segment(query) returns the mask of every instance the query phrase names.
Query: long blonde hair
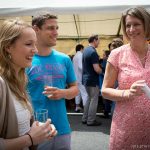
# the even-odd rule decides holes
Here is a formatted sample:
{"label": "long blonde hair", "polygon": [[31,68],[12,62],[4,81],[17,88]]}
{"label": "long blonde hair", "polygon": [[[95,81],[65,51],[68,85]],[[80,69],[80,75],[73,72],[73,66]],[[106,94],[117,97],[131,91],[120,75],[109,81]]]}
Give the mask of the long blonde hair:
{"label": "long blonde hair", "polygon": [[24,104],[24,106],[27,106],[30,111],[32,111],[31,107],[28,101],[28,97],[26,91],[26,80],[25,70],[24,68],[20,69],[20,70],[17,77],[15,71],[13,67],[13,63],[12,63],[10,54],[6,50],[10,45],[15,43],[17,39],[19,39],[23,29],[30,27],[32,27],[21,20],[17,19],[14,20],[5,20],[1,26],[0,31],[0,75],[4,78],[2,79],[6,80],[11,90],[15,95],[20,102]]}

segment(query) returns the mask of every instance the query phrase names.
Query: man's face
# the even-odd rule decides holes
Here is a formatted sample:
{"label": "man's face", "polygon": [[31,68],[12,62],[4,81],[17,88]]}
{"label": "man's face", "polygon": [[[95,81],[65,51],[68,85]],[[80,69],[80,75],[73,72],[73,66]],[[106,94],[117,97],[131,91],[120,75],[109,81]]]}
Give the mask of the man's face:
{"label": "man's face", "polygon": [[98,40],[94,40],[95,46],[96,49],[98,47],[100,43],[100,39],[98,37]]}
{"label": "man's face", "polygon": [[44,45],[42,46],[46,46],[51,47],[56,45],[56,43],[58,35],[58,30],[57,19],[49,19],[44,22],[46,23],[42,25],[41,29],[38,28],[38,31],[36,32],[37,34],[37,38],[40,43]]}

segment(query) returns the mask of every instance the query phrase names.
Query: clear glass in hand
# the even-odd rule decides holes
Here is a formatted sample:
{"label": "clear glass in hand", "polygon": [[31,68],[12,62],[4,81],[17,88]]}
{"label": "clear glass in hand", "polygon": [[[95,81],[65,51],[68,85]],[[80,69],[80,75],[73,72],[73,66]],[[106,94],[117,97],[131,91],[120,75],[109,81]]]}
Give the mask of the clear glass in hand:
{"label": "clear glass in hand", "polygon": [[[51,75],[45,75],[43,76],[44,84],[44,89],[47,85],[48,86],[52,87],[53,85],[53,76]],[[52,96],[52,94],[46,94],[46,96]]]}
{"label": "clear glass in hand", "polygon": [[41,125],[47,121],[48,117],[48,110],[46,109],[38,109],[35,113],[35,117],[36,121],[39,121],[39,125]]}
{"label": "clear glass in hand", "polygon": [[43,78],[44,82],[44,86],[53,86],[53,76],[51,75],[44,75]]}

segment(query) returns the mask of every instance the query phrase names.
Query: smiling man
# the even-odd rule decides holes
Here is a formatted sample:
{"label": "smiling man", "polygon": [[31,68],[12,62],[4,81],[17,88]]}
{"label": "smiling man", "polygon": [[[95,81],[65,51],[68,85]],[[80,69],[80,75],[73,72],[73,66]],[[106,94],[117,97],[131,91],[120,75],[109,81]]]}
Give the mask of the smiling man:
{"label": "smiling man", "polygon": [[[58,32],[57,17],[54,15],[47,14],[34,17],[32,23],[33,29],[35,30],[37,37],[37,44],[38,54],[35,55],[32,62],[32,67],[27,70],[27,74],[29,79],[28,88],[29,94],[31,98],[33,105],[35,111],[41,108],[48,109],[48,117],[51,118],[52,122],[55,126],[58,132],[58,134],[55,139],[44,143],[38,146],[38,150],[63,150],[61,149],[70,150],[71,148],[70,144],[71,142],[70,127],[67,116],[65,101],[65,99],[71,99],[75,97],[78,93],[77,85],[75,76],[71,60],[68,56],[55,50],[55,49],[51,48],[56,45],[56,41],[58,36]],[[44,86],[44,75],[52,75],[53,87],[48,86]],[[66,86],[68,87],[66,90]]]}

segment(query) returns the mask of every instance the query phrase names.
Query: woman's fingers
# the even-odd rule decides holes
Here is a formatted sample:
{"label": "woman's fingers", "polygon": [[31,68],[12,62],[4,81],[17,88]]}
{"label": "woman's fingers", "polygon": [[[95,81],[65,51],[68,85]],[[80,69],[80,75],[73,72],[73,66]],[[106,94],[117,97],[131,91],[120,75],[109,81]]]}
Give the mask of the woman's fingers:
{"label": "woman's fingers", "polygon": [[139,80],[134,83],[140,84],[141,83],[145,83],[145,80]]}
{"label": "woman's fingers", "polygon": [[52,124],[50,124],[50,128],[49,132],[47,136],[48,139],[50,139],[55,136],[56,136],[57,132],[57,131],[54,125]]}
{"label": "woman's fingers", "polygon": [[55,135],[56,129],[54,125],[49,123],[52,121],[49,119],[48,119],[46,123],[43,125],[43,129],[44,129],[46,134],[49,134],[47,136],[51,135]]}
{"label": "woman's fingers", "polygon": [[53,138],[53,137],[57,135],[57,130],[55,130],[55,131],[53,134],[49,134],[47,138],[47,140],[49,140]]}

